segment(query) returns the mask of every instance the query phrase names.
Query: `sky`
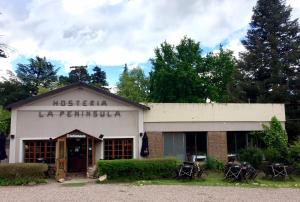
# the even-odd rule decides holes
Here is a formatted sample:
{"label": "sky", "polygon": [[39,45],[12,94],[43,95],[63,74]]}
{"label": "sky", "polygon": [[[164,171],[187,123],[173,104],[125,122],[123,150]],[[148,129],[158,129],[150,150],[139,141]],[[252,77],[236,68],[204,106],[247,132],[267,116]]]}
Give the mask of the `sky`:
{"label": "sky", "polygon": [[[45,57],[57,67],[60,67],[59,74],[66,75],[70,70],[69,66],[80,65],[88,65],[90,70],[95,65],[99,65],[106,72],[109,85],[115,86],[126,62],[130,69],[139,66],[147,73],[152,69],[149,61],[154,55],[154,49],[159,46],[162,42],[166,41],[172,44],[177,44],[185,35],[200,42],[204,53],[216,50],[221,43],[225,48],[232,49],[237,57],[239,52],[245,50],[239,41],[245,36],[252,14],[252,8],[256,5],[256,0],[142,0],[6,0],[0,0],[0,42],[9,45],[9,58],[0,58],[0,77],[7,77],[7,70],[15,70],[18,63],[27,63],[28,58],[39,56]],[[300,18],[300,0],[287,0],[287,4],[293,6],[292,18]]]}

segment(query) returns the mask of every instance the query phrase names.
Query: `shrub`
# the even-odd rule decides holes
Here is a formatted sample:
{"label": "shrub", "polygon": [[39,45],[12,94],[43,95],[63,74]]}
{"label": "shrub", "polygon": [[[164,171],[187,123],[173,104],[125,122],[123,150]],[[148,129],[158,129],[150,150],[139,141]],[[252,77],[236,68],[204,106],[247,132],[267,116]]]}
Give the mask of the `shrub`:
{"label": "shrub", "polygon": [[45,177],[45,172],[47,171],[48,167],[46,164],[32,163],[14,163],[12,164],[0,164],[0,177],[3,181],[3,179],[8,180],[15,180],[20,179],[18,180],[25,179],[41,179]]}
{"label": "shrub", "polygon": [[154,159],[140,160],[136,159],[122,160],[101,160],[97,162],[98,174],[101,175],[107,174],[108,179],[130,179],[139,180],[148,179],[171,178],[178,167],[179,163],[176,159],[172,159]]}
{"label": "shrub", "polygon": [[263,140],[267,147],[268,148],[278,151],[281,157],[287,157],[288,155],[288,138],[286,132],[283,128],[279,120],[274,116],[272,118],[269,126],[263,124],[262,140]]}
{"label": "shrub", "polygon": [[284,158],[278,150],[274,148],[268,148],[264,150],[264,152],[265,160],[271,163],[276,163],[284,161]]}
{"label": "shrub", "polygon": [[261,165],[263,157],[263,152],[258,148],[249,148],[247,149],[243,149],[240,153],[240,159],[241,161],[245,161],[249,163],[254,167],[257,168]]}
{"label": "shrub", "polygon": [[224,169],[224,164],[216,159],[212,157],[208,156],[206,160],[205,167],[206,169],[213,170],[218,170],[220,171]]}
{"label": "shrub", "polygon": [[294,164],[295,172],[296,174],[300,175],[300,163],[296,163]]}
{"label": "shrub", "polygon": [[46,182],[48,181],[45,179],[28,178],[24,178],[8,179],[0,178],[0,186],[17,185],[35,184],[47,183]]}
{"label": "shrub", "polygon": [[293,142],[293,143],[290,147],[290,155],[291,161],[296,162],[298,162],[300,165],[300,139],[296,140],[298,141]]}

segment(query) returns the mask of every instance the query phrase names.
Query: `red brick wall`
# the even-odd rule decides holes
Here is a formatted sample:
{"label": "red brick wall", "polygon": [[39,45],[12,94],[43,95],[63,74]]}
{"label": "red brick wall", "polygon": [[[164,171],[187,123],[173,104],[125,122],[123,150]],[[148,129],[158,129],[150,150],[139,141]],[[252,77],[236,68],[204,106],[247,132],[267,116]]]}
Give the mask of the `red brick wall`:
{"label": "red brick wall", "polygon": [[225,132],[208,132],[207,135],[207,147],[208,156],[211,156],[225,163],[227,162],[227,133]]}
{"label": "red brick wall", "polygon": [[162,132],[147,132],[149,147],[149,158],[158,158],[163,157],[163,145],[164,145]]}

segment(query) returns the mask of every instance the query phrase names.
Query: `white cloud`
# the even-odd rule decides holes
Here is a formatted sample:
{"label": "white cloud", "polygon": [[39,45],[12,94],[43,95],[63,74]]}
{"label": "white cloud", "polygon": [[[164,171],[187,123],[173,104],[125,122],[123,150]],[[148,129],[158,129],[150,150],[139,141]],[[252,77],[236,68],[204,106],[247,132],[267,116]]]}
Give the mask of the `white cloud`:
{"label": "white cloud", "polygon": [[2,76],[3,77],[7,78],[8,74],[7,76],[7,72],[8,70],[12,71],[13,70],[11,64],[10,65],[10,60],[4,58],[0,58],[0,80],[2,80]]}
{"label": "white cloud", "polygon": [[[186,35],[200,42],[202,47],[214,47],[226,39],[229,39],[227,47],[237,51],[241,50],[240,38],[246,33],[238,31],[248,26],[252,13],[252,8],[257,0],[189,0],[178,0],[174,1],[162,0],[147,1],[143,0],[59,0],[55,1],[49,0],[12,0],[8,3],[0,2],[1,11],[0,22],[0,34],[5,35],[0,39],[17,51],[0,67],[11,69],[10,62],[16,55],[20,54],[28,56],[38,55],[61,61],[65,65],[67,72],[70,65],[83,65],[90,64],[115,65],[132,64],[130,68],[144,62],[153,56],[153,49],[165,40],[172,43],[178,43],[181,38]],[[294,7],[293,16],[300,16],[300,9],[299,0],[289,0],[288,2]],[[0,75],[4,75],[1,70]]]}

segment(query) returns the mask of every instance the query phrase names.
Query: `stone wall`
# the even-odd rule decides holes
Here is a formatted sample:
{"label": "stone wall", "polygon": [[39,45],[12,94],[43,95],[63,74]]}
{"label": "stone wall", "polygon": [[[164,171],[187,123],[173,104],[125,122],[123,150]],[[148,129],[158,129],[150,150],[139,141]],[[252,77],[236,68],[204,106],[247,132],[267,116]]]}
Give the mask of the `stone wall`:
{"label": "stone wall", "polygon": [[163,145],[164,145],[163,141],[163,137],[162,132],[147,132],[148,139],[149,145],[149,158],[159,158],[163,157]]}
{"label": "stone wall", "polygon": [[208,132],[207,135],[207,148],[208,156],[211,156],[225,163],[227,162],[227,136],[226,132]]}

